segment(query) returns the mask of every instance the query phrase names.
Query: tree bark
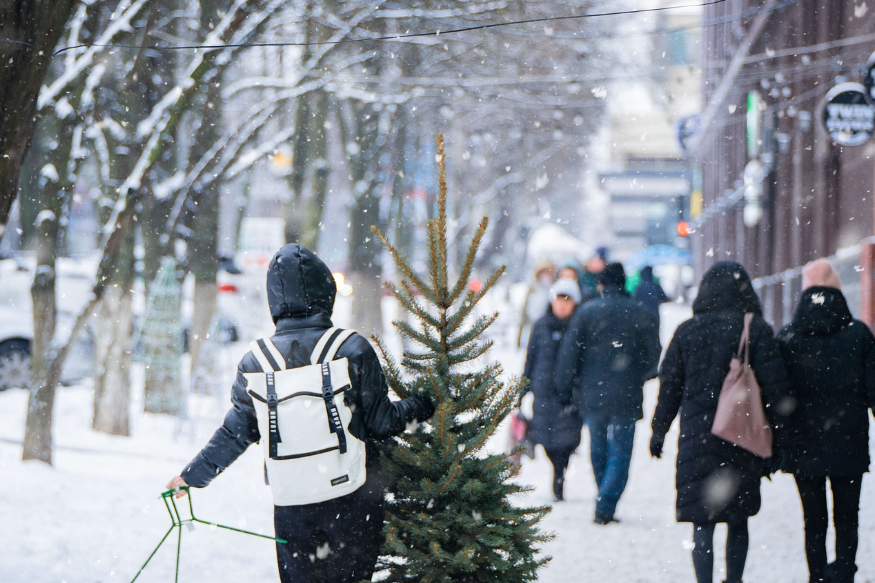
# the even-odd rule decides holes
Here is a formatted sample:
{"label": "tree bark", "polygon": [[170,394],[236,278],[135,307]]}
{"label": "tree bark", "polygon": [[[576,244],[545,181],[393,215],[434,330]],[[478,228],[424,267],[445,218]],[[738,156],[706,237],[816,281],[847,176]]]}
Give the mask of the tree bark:
{"label": "tree bark", "polygon": [[58,221],[56,216],[45,217],[36,224],[37,250],[37,268],[31,290],[33,309],[34,336],[32,346],[32,382],[29,396],[23,448],[23,460],[35,459],[52,464],[52,421],[56,384],[39,373],[45,369],[51,357],[51,348],[54,337],[57,312],[55,290],[55,265],[57,253],[58,229]]}
{"label": "tree bark", "polygon": [[[201,347],[208,335],[216,312],[217,296],[218,247],[220,183],[214,180],[195,194],[194,234],[189,243],[190,269],[195,278],[194,302],[190,334],[191,374],[193,375],[199,363]],[[214,76],[205,84],[204,101],[201,121],[193,149],[193,159],[200,159],[220,136],[222,120],[222,97],[220,89],[223,77],[222,72],[215,72]],[[201,0],[201,26],[204,31],[211,29],[218,18],[221,3],[214,0]]]}
{"label": "tree bark", "polygon": [[2,237],[13,202],[17,195],[21,167],[36,126],[36,110],[37,98],[50,64],[52,54],[63,32],[66,23],[77,0],[38,0],[23,3],[17,0],[0,0],[0,37],[6,41],[0,43],[0,61],[3,65],[0,69],[0,237]]}
{"label": "tree bark", "polygon": [[105,364],[102,368],[95,371],[95,390],[92,429],[113,435],[130,436],[130,349],[131,335],[129,327],[132,320],[132,294],[128,287],[112,285],[107,288],[97,316],[96,326],[105,333],[99,334],[95,347],[95,358],[97,362]]}
{"label": "tree bark", "polygon": [[330,168],[327,151],[328,141],[326,125],[329,111],[329,100],[326,91],[319,90],[313,94],[312,113],[309,132],[312,150],[312,161],[311,195],[307,201],[305,215],[299,238],[300,243],[306,247],[315,250],[318,246],[321,224],[328,193]]}
{"label": "tree bark", "polygon": [[77,170],[76,162],[71,159],[73,135],[76,120],[69,118],[61,120],[47,116],[43,118],[49,131],[55,133],[58,146],[46,150],[39,173],[38,186],[35,206],[41,209],[35,220],[36,258],[36,270],[31,288],[34,334],[31,349],[32,357],[31,382],[22,459],[35,459],[52,464],[52,436],[51,432],[55,391],[57,380],[45,374],[52,356],[57,316],[56,291],[56,264],[61,232],[60,217],[74,185],[71,181]]}
{"label": "tree bark", "polygon": [[[349,119],[342,126],[347,128],[344,144],[355,144],[355,154],[350,157],[350,161],[353,189],[357,196],[350,210],[349,263],[348,276],[353,283],[352,325],[366,336],[382,333],[382,301],[381,283],[382,269],[380,259],[382,249],[378,240],[369,229],[379,221],[381,185],[378,181],[380,159],[379,152],[386,143],[386,137],[379,131],[378,122],[379,116],[370,105],[352,102],[347,109]],[[350,136],[349,128],[354,131]]]}

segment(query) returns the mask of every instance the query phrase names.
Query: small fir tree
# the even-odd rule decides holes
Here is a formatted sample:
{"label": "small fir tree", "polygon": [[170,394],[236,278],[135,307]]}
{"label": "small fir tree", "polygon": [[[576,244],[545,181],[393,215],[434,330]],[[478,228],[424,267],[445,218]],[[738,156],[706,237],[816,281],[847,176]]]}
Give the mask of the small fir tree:
{"label": "small fir tree", "polygon": [[482,336],[498,315],[474,316],[474,309],[502,274],[503,268],[497,270],[478,291],[469,287],[474,261],[489,220],[483,217],[470,245],[456,281],[451,282],[448,264],[445,163],[442,137],[438,135],[438,158],[440,171],[438,217],[428,222],[428,273],[419,275],[379,229],[373,228],[394,259],[401,279],[399,285],[387,284],[399,304],[412,315],[412,323],[396,321],[394,327],[417,347],[405,350],[400,366],[380,339],[376,339],[390,388],[401,398],[416,394],[428,395],[437,407],[431,422],[397,438],[386,450],[386,470],[390,482],[383,554],[379,567],[391,582],[511,583],[537,580],[537,571],[550,559],[539,555],[538,546],[550,539],[537,526],[550,507],[524,508],[512,505],[511,498],[532,489],[511,482],[512,473],[506,454],[485,453],[484,447],[511,410],[523,386],[523,380],[502,383],[500,364],[477,364],[493,344]]}

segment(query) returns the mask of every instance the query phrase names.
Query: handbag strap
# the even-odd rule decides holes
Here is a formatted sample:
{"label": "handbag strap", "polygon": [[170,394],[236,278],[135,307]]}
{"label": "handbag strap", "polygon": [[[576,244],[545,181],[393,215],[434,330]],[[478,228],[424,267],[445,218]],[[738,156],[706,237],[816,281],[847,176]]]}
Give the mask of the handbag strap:
{"label": "handbag strap", "polygon": [[752,312],[744,313],[744,320],[743,329],[739,343],[738,349],[736,355],[745,365],[749,365],[749,347],[750,329],[754,314]]}

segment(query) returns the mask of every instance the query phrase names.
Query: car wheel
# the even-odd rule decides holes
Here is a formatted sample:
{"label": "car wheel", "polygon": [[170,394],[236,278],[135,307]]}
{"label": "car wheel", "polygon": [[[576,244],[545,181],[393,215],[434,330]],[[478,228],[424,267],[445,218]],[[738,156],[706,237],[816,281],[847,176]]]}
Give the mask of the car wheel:
{"label": "car wheel", "polygon": [[31,368],[31,349],[30,342],[26,340],[16,339],[0,343],[0,391],[6,390],[10,388],[26,388],[30,386]]}

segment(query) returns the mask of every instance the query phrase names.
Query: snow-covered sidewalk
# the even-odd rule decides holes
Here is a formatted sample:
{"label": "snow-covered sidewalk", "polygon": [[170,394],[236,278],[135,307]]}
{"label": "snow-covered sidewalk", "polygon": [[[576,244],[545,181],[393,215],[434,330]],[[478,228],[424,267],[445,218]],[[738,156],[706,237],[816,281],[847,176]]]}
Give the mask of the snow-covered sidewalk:
{"label": "snow-covered sidewalk", "polygon": [[[26,392],[17,390],[0,393],[0,583],[129,582],[169,526],[169,518],[158,496],[165,484],[198,451],[219,422],[218,411],[207,401],[195,407],[214,419],[190,426],[177,437],[176,421],[162,416],[138,416],[133,438],[115,438],[90,431],[91,389],[84,386],[59,389],[55,413],[56,448],[53,468],[37,462],[20,462]],[[554,558],[539,579],[546,583],[587,582],[677,582],[694,581],[689,553],[691,526],[674,522],[674,458],[676,451],[676,427],[667,440],[663,460],[652,460],[648,454],[649,418],[655,403],[657,384],[646,386],[646,420],[638,424],[630,481],[617,513],[623,523],[604,527],[591,523],[595,490],[588,459],[588,435],[570,464],[565,502],[556,505],[543,525],[557,536],[544,550]],[[807,581],[800,505],[792,478],[781,473],[763,484],[763,510],[751,522],[751,547],[745,580],[750,582],[789,583]],[[201,526],[183,534],[180,582],[277,582],[273,543],[228,531]],[[254,447],[206,490],[194,492],[195,511],[200,518],[264,533],[272,533],[272,510],[269,489],[263,485],[261,451]],[[858,583],[875,583],[875,477],[864,477],[861,513]],[[520,480],[537,488],[522,504],[549,504],[551,469],[541,449],[534,460],[525,460]],[[167,542],[138,581],[165,582],[173,580],[175,541]],[[500,347],[493,354],[511,374],[522,371],[522,352]],[[677,309],[667,319],[663,343],[685,312]],[[494,441],[495,448],[507,442],[503,434]],[[722,567],[722,548],[715,563]],[[724,532],[718,528],[718,550]]]}

